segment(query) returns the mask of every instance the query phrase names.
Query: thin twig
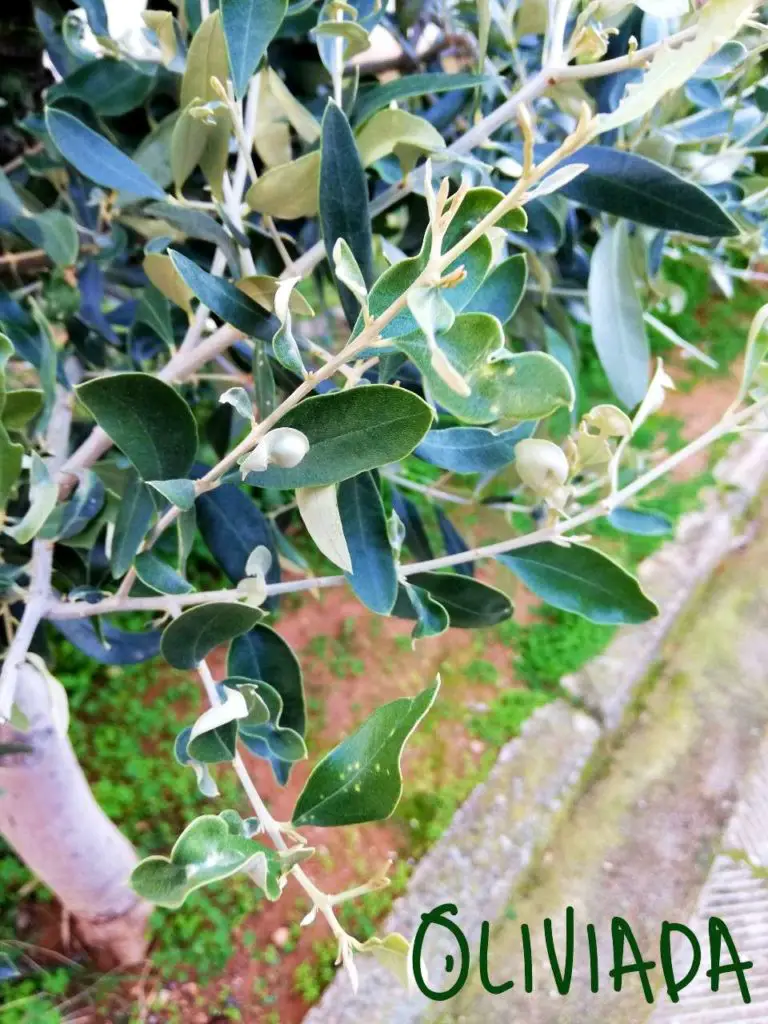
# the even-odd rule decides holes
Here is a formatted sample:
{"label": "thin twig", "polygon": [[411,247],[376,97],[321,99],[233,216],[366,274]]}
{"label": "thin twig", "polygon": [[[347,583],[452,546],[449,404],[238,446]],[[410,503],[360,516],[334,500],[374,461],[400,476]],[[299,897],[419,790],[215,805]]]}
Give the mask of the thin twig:
{"label": "thin twig", "polygon": [[[749,428],[768,405],[767,398],[740,411],[728,415],[702,435],[615,493],[610,500],[600,501],[577,514],[546,527],[496,543],[473,548],[466,551],[401,566],[399,572],[404,577],[417,573],[449,567],[487,558],[545,541],[551,541],[563,537],[589,522],[605,515],[613,508],[624,503],[697,453],[705,449],[723,436]],[[236,588],[172,597],[107,598],[97,603],[52,601],[45,616],[52,619],[69,619],[131,611],[149,611],[168,612],[175,605],[187,607],[215,601],[238,601],[244,598],[244,593]],[[267,585],[266,594],[272,596],[308,590],[329,588],[345,584],[348,580],[342,575],[303,579]]]}
{"label": "thin twig", "polygon": [[[617,70],[615,61],[603,61],[593,65],[579,65],[556,69],[546,67],[532,77],[506,101],[470,129],[444,152],[446,157],[466,154],[489,138],[513,117],[520,103],[531,101],[564,77],[577,78],[599,77]],[[179,350],[159,373],[160,379],[173,384],[185,380],[206,362],[222,352],[243,335],[230,325],[224,325],[194,348],[183,343]],[[63,467],[59,491],[64,497],[73,485],[75,471],[88,467],[112,446],[109,437],[97,427]],[[424,176],[421,168],[409,175],[408,181],[390,187],[371,203],[371,212],[374,216],[386,210],[409,194]],[[325,254],[324,242],[319,241],[294,262],[290,275],[286,272],[283,276],[306,276],[321,262]],[[655,52],[661,44],[655,44],[618,59],[621,68],[636,66]],[[666,41],[666,45],[674,45],[691,37],[693,30],[689,29]]]}

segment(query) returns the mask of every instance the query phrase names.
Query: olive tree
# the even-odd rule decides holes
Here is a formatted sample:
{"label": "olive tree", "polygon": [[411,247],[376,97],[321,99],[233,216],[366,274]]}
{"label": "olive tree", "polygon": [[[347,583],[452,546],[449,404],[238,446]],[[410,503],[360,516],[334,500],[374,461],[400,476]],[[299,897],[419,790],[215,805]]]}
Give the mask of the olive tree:
{"label": "olive tree", "polygon": [[[41,112],[21,122],[29,148],[0,179],[6,291],[0,299],[0,505],[5,649],[0,687],[0,831],[59,898],[87,943],[123,962],[141,957],[147,905],[180,906],[191,891],[242,872],[272,901],[292,874],[338,942],[339,957],[354,979],[356,956],[376,955],[408,977],[409,941],[398,935],[360,941],[338,922],[338,904],[387,883],[380,877],[347,893],[325,893],[302,830],[377,821],[391,816],[401,795],[403,746],[439,696],[439,680],[379,708],[331,752],[308,750],[300,662],[270,620],[283,593],[347,586],[371,613],[413,621],[413,641],[501,622],[514,612],[507,594],[474,577],[474,565],[495,558],[545,602],[602,623],[639,624],[658,612],[635,578],[591,543],[588,526],[602,515],[635,529],[653,528],[636,496],[692,455],[722,438],[760,427],[768,398],[763,309],[745,341],[743,381],[723,419],[674,454],[636,450],[632,441],[673,382],[651,352],[649,330],[698,359],[709,359],[652,314],[686,300],[663,272],[670,258],[697,262],[728,295],[736,277],[759,277],[768,187],[761,171],[768,126],[768,88],[760,78],[765,29],[752,0],[572,2],[459,3],[446,14],[346,0],[185,0],[174,12],[92,1],[56,19],[48,5],[36,13],[52,75]],[[54,630],[98,664],[121,665],[157,657],[199,677],[204,707],[180,732],[167,771],[195,771],[205,812],[187,824],[168,856],[139,857],[94,801],[67,739],[68,702],[43,643]],[[465,502],[492,500],[509,515],[502,540],[470,549],[441,508],[444,553],[424,550],[418,510],[403,492],[414,487],[439,506],[442,493],[408,476],[417,459],[470,482]],[[250,775],[242,751],[269,761],[278,785],[304,757],[315,763],[289,822],[276,821]],[[595,349],[617,402],[577,411],[579,344]],[[369,59],[370,34],[385,27],[400,44],[395,76],[379,82],[380,63]],[[216,772],[234,771],[253,810],[247,820],[217,803]],[[284,526],[297,523],[338,574],[317,577]],[[189,558],[198,536],[220,568],[219,586],[204,590]],[[227,644],[226,673],[216,679],[206,659]]]}

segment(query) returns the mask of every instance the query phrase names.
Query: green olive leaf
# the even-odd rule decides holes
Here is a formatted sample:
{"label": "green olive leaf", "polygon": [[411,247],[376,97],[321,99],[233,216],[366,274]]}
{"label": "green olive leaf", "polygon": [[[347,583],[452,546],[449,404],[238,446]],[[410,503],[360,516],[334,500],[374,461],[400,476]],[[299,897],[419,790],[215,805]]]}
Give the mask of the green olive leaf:
{"label": "green olive leaf", "polygon": [[284,488],[317,487],[332,484],[405,457],[423,437],[432,422],[432,411],[419,397],[402,389],[384,385],[369,385],[304,400],[281,419],[281,426],[296,429],[307,437],[310,447],[305,457],[294,468],[283,469],[271,464],[265,471],[248,473],[247,482],[255,486]]}
{"label": "green olive leaf", "polygon": [[619,624],[644,622],[658,614],[658,607],[643,591],[637,579],[606,555],[599,551],[581,544],[558,545],[551,542],[544,542],[499,555],[497,559],[519,577],[528,589],[554,607],[577,614],[600,624]]}
{"label": "green olive leaf", "polygon": [[193,668],[218,646],[249,631],[262,617],[261,612],[246,605],[229,602],[210,602],[187,610],[166,627],[161,640],[161,654],[174,668],[185,669]]}
{"label": "green olive leaf", "polygon": [[294,825],[339,826],[386,819],[394,812],[402,792],[401,759],[405,743],[434,703],[439,687],[439,680],[416,697],[398,699],[379,708],[351,735],[330,752],[315,766],[297,802],[292,819]]}
{"label": "green olive leaf", "polygon": [[144,899],[159,906],[179,908],[192,891],[240,872],[247,872],[270,900],[276,900],[280,894],[281,861],[277,853],[235,830],[230,817],[235,812],[224,812],[219,815],[205,815],[196,819],[186,827],[174,845],[170,857],[154,856],[143,859],[131,874],[131,887]]}
{"label": "green olive leaf", "polygon": [[77,387],[77,396],[110,438],[132,462],[143,479],[162,480],[186,477],[197,451],[197,429],[194,417],[188,405],[172,387],[150,374],[128,372],[97,378]]}

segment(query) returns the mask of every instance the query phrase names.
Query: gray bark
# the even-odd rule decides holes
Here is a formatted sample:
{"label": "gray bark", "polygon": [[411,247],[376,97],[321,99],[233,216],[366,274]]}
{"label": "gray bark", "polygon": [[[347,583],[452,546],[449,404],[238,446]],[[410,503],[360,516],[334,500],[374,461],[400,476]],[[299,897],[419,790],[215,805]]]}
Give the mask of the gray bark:
{"label": "gray bark", "polygon": [[23,733],[7,725],[0,727],[0,742],[24,742],[32,751],[0,758],[0,832],[34,874],[49,887],[72,918],[77,935],[105,967],[139,962],[146,953],[145,925],[149,909],[130,888],[127,880],[138,859],[132,846],[97,804],[69,741],[54,725],[48,683],[35,667],[27,663],[20,666],[16,696],[17,705],[27,718],[30,726]]}

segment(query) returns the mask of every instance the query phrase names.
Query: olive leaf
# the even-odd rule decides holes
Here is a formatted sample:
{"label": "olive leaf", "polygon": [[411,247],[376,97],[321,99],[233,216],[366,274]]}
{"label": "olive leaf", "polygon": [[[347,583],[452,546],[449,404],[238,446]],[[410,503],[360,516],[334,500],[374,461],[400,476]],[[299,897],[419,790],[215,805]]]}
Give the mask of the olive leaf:
{"label": "olive leaf", "polygon": [[162,187],[142,170],[140,166],[105,138],[67,111],[54,106],[46,107],[45,119],[47,130],[56,147],[65,159],[89,180],[109,188],[124,191],[137,198],[165,199],[165,193]]}
{"label": "olive leaf", "polygon": [[380,493],[373,474],[367,471],[338,484],[338,507],[351,565],[347,578],[356,595],[370,610],[388,616],[394,605],[398,587],[396,565],[388,534],[386,516]]}
{"label": "olive leaf", "polygon": [[[278,694],[282,702],[282,711],[271,716],[271,725],[261,727],[248,746],[251,751],[269,760],[280,783],[284,785],[288,778],[292,761],[299,758],[282,758],[272,751],[278,750],[284,755],[288,749],[288,744],[275,735],[282,729],[288,729],[303,741],[306,725],[306,712],[301,667],[292,649],[278,633],[262,623],[258,623],[248,632],[234,639],[230,648],[227,665],[231,684],[234,677],[264,681]],[[267,744],[267,737],[273,740],[271,745]]]}
{"label": "olive leaf", "polygon": [[628,85],[625,95],[614,111],[597,115],[594,134],[611,131],[643,116],[657,106],[667,93],[680,87],[720,48],[724,41],[732,38],[754,10],[754,0],[711,0],[699,9],[695,24],[695,36],[677,47],[660,47],[653,56],[648,70],[639,81]]}
{"label": "olive leaf", "polygon": [[37,453],[33,452],[30,457],[30,502],[29,507],[20,522],[14,526],[7,526],[3,529],[19,544],[26,544],[41,531],[47,519],[55,509],[58,499],[58,485],[51,477],[47,467]]}
{"label": "olive leaf", "polygon": [[281,861],[277,853],[245,836],[242,829],[233,824],[231,816],[240,819],[234,812],[223,812],[219,815],[202,815],[187,826],[176,841],[169,857],[155,856],[145,858],[132,872],[130,882],[133,889],[144,899],[157,905],[172,908],[180,907],[190,893],[201,887],[224,879],[240,872],[246,872],[270,900],[276,900],[280,894]]}
{"label": "olive leaf", "polygon": [[318,208],[318,192],[320,172],[320,151],[312,151],[288,163],[271,168],[250,186],[245,198],[249,207],[256,212],[283,219],[293,219],[316,215]]}
{"label": "olive leaf", "polygon": [[309,441],[309,449],[305,457],[293,468],[285,469],[272,465],[263,472],[249,474],[246,480],[256,486],[285,488],[316,487],[332,484],[405,457],[425,434],[432,420],[432,412],[420,398],[402,389],[384,385],[372,385],[306,399],[283,416],[280,424],[303,433]]}
{"label": "olive leaf", "polygon": [[167,626],[161,639],[161,654],[172,666],[181,669],[191,669],[206,657],[214,648],[250,630],[262,616],[260,612],[248,606],[229,602],[210,602],[187,610]]}
{"label": "olive leaf", "polygon": [[208,765],[201,762],[191,757],[188,751],[188,743],[192,729],[188,726],[177,735],[174,745],[174,755],[177,762],[184,767],[191,767],[195,774],[199,792],[206,797],[215,797],[219,795],[219,791]]}
{"label": "olive leaf", "polygon": [[[321,161],[319,185],[319,211],[321,228],[327,252],[334,254],[333,271],[339,285],[339,294],[349,325],[354,326],[361,303],[374,278],[371,224],[368,202],[368,189],[365,174],[352,131],[344,113],[334,102],[328,102],[322,124]],[[341,271],[337,265],[336,252],[343,258],[345,251],[344,246],[349,252]]]}
{"label": "olive leaf", "polygon": [[[427,571],[409,574],[406,581],[409,586],[424,591],[447,612],[450,627],[459,628],[480,628],[495,625],[511,617],[513,610],[512,602],[502,591],[462,574]],[[418,609],[413,607],[410,591],[402,585],[392,615],[410,619],[419,618]]]}
{"label": "olive leaf", "polygon": [[148,249],[145,254],[142,266],[148,279],[160,293],[182,309],[191,317],[192,313],[192,307],[191,303],[194,293],[179,272],[169,254]]}
{"label": "olive leaf", "polygon": [[291,306],[291,296],[299,278],[293,277],[281,282],[276,291],[274,301],[275,313],[280,322],[280,326],[272,338],[273,351],[277,361],[286,368],[300,377],[304,377],[306,373],[297,341],[293,333]]}
{"label": "olive leaf", "polygon": [[94,417],[99,425],[131,461],[143,479],[162,480],[186,477],[197,451],[197,426],[190,408],[172,387],[150,374],[125,372],[94,379],[77,387],[78,398]]}
{"label": "olive leaf", "polygon": [[194,589],[191,584],[152,551],[146,551],[137,555],[134,564],[138,578],[151,589],[159,593],[171,595],[179,595],[189,593]]}
{"label": "olive leaf", "polygon": [[759,367],[768,354],[768,338],[764,334],[768,320],[768,304],[764,304],[757,312],[751,322],[748,335],[741,381],[738,398],[743,400],[746,396]]}
{"label": "olive leaf", "polygon": [[439,687],[439,680],[416,697],[398,699],[379,708],[351,735],[325,756],[314,768],[297,802],[292,818],[294,825],[337,826],[385,819],[391,815],[399,802],[402,791],[401,759],[405,743],[434,703]]}
{"label": "olive leaf", "polygon": [[220,8],[230,67],[236,95],[242,97],[246,92],[249,81],[284,19],[289,0],[220,0]]}
{"label": "olive leaf", "polygon": [[[199,153],[197,161],[206,178],[215,197],[223,202],[222,181],[228,158],[231,126],[229,114],[219,101],[219,96],[211,82],[213,78],[223,84],[228,79],[228,65],[226,45],[222,28],[220,11],[213,11],[200,25],[190,43],[180,93],[180,106],[183,112],[190,111],[193,106],[216,103],[216,108],[211,110],[209,118],[197,121],[197,133],[190,122],[185,142],[191,152]],[[200,138],[205,141],[200,149]]]}
{"label": "olive leaf", "polygon": [[336,484],[332,484],[316,487],[304,487],[296,489],[296,500],[298,509],[305,527],[318,548],[328,559],[348,573],[353,571],[351,558],[344,532],[339,510]]}
{"label": "olive leaf", "polygon": [[368,939],[358,947],[357,952],[372,955],[377,962],[395,976],[404,988],[411,989],[413,982],[412,972],[410,964],[411,954],[411,945],[405,937],[398,933],[391,933],[381,938],[374,936]]}
{"label": "olive leaf", "polygon": [[184,283],[201,302],[224,320],[248,335],[259,337],[269,337],[269,326],[274,323],[249,296],[246,290],[236,286],[230,282],[207,272],[192,260],[172,248],[168,254],[170,261]]}
{"label": "olive leaf", "polygon": [[629,244],[629,225],[624,219],[606,227],[594,250],[589,275],[589,306],[594,344],[615,394],[629,408],[633,408],[641,402],[649,386],[650,349],[646,334],[642,306],[636,285]]}
{"label": "olive leaf", "polygon": [[578,614],[592,621],[604,624],[640,623],[658,615],[658,607],[643,591],[637,579],[606,555],[599,551],[581,544],[558,545],[551,542],[545,542],[497,556],[498,560],[518,576],[531,591],[555,607]]}
{"label": "olive leaf", "polygon": [[13,491],[21,473],[23,447],[19,444],[11,441],[6,428],[13,425],[8,421],[11,408],[9,401],[10,396],[6,393],[6,363],[14,352],[14,347],[7,336],[0,332],[0,413],[2,413],[2,424],[0,424],[0,512],[4,509]]}
{"label": "olive leaf", "polygon": [[196,493],[194,481],[187,479],[170,479],[168,480],[151,480],[146,483],[163,496],[172,504],[187,512],[194,507]]}
{"label": "olive leaf", "polygon": [[519,441],[531,435],[535,424],[523,423],[513,429],[497,432],[483,427],[452,427],[429,431],[414,452],[420,458],[443,469],[458,473],[491,472],[511,463],[514,459],[515,447]]}
{"label": "olive leaf", "polygon": [[409,169],[415,162],[417,155],[435,152],[445,148],[445,143],[439,132],[426,120],[402,110],[388,109],[377,112],[357,133],[356,142],[363,166],[367,167],[393,152],[404,160],[404,168]]}
{"label": "olive leaf", "polygon": [[[230,677],[223,682],[225,687],[239,690],[246,695],[248,702],[248,716],[237,721],[238,737],[250,752],[272,761],[278,780],[284,782],[293,763],[307,758],[307,748],[302,734],[287,723],[290,716],[286,715],[283,699],[277,689],[261,680],[256,680],[240,677]],[[262,705],[266,714],[258,714]]]}

